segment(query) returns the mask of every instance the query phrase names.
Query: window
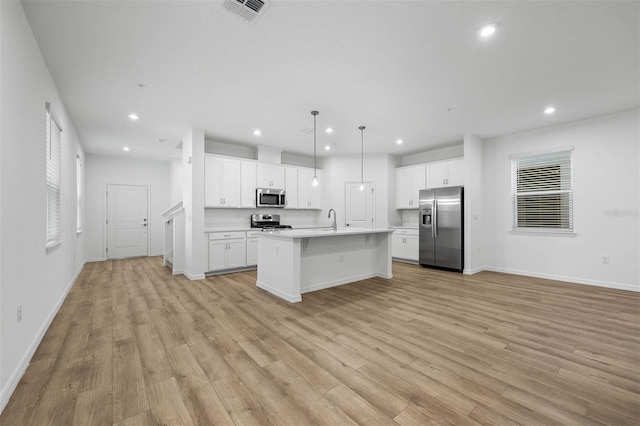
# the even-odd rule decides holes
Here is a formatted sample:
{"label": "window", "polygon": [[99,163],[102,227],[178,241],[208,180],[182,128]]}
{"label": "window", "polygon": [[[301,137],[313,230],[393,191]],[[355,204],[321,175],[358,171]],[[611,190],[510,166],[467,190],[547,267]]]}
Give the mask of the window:
{"label": "window", "polygon": [[83,197],[83,193],[82,182],[83,184],[82,175],[82,159],[78,154],[76,157],[76,191],[77,223],[76,222],[77,231],[76,229],[77,234],[82,233],[82,211]]}
{"label": "window", "polygon": [[558,151],[512,156],[511,161],[512,176],[513,230],[520,230],[569,232],[573,230],[572,147]]}
{"label": "window", "polygon": [[51,114],[50,104],[46,103],[46,181],[47,203],[47,232],[46,247],[52,247],[61,243],[61,228],[60,205],[61,201],[60,190],[60,159],[61,131]]}

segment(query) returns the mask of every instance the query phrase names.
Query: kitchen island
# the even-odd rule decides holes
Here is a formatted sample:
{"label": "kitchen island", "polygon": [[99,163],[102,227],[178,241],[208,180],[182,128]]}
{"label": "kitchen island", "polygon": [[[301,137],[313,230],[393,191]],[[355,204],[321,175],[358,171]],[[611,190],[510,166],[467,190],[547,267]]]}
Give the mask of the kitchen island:
{"label": "kitchen island", "polygon": [[258,237],[258,256],[257,287],[265,290],[292,303],[302,301],[301,294],[345,284],[373,277],[392,278],[391,255],[391,234],[395,231],[388,229],[364,229],[350,228],[337,230],[324,229],[288,230],[261,233]]}

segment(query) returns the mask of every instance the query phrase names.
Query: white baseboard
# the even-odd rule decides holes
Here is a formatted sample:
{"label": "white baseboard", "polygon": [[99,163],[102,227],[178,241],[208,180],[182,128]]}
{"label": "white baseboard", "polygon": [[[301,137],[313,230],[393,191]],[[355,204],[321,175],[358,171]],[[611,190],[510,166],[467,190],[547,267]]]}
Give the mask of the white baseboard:
{"label": "white baseboard", "polygon": [[525,271],[487,266],[484,270],[488,271],[512,274],[516,275],[527,276],[546,279],[573,283],[608,288],[631,291],[640,292],[640,286],[636,286],[628,284],[619,283],[587,279],[551,274],[538,273],[529,271]]}
{"label": "white baseboard", "polygon": [[278,289],[272,287],[260,281],[256,281],[256,286],[270,293],[287,301],[291,303],[297,303],[302,301],[301,295],[293,296],[286,294]]}
{"label": "white baseboard", "polygon": [[182,270],[174,269],[176,270],[172,270],[172,275],[183,275],[186,273]]}
{"label": "white baseboard", "polygon": [[20,380],[26,371],[35,352],[40,344],[53,320],[57,314],[68,294],[86,263],[86,261],[81,264],[79,268],[75,273],[67,287],[48,316],[20,361],[4,387],[0,393],[0,414],[3,411],[9,401],[11,396],[15,390]]}
{"label": "white baseboard", "polygon": [[106,258],[102,257],[98,257],[94,258],[89,258],[85,259],[85,263],[98,262],[107,260]]}
{"label": "white baseboard", "polygon": [[163,256],[163,253],[161,252],[155,252],[151,253],[147,256],[152,257],[159,256]]}
{"label": "white baseboard", "polygon": [[486,270],[485,267],[475,267],[477,268],[467,269],[466,268],[463,270],[463,274],[469,275],[473,275],[475,274],[483,271]]}
{"label": "white baseboard", "polygon": [[183,273],[188,279],[192,281],[205,279],[205,275],[203,273],[199,274],[192,274],[187,271],[184,271]]}

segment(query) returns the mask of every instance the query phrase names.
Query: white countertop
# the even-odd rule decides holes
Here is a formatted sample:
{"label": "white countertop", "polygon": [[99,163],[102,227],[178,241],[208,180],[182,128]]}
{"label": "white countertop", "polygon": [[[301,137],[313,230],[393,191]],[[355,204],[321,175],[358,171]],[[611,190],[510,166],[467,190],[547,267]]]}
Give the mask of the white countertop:
{"label": "white countertop", "polygon": [[395,225],[390,225],[389,228],[392,229],[403,229],[418,230],[418,225],[411,226]]}
{"label": "white countertop", "polygon": [[[260,228],[252,228],[249,226],[241,226],[235,225],[237,226],[221,226],[223,227],[205,226],[204,233],[219,232],[223,232],[246,231],[260,231]],[[297,225],[293,227],[295,230],[318,229],[328,229],[328,225]]]}
{"label": "white countertop", "polygon": [[395,232],[391,229],[387,229],[383,228],[379,229],[351,228],[333,230],[324,228],[322,229],[302,229],[284,230],[268,232],[263,232],[258,236],[261,238],[288,239],[314,238],[317,237],[330,237],[350,235],[376,234],[385,233],[390,233]]}

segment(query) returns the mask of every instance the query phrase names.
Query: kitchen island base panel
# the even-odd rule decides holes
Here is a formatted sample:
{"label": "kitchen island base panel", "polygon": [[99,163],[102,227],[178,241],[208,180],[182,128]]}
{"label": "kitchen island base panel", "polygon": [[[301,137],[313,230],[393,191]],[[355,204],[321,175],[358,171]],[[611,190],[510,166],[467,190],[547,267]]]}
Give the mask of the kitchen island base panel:
{"label": "kitchen island base panel", "polygon": [[301,301],[301,294],[375,277],[388,279],[392,278],[391,265],[391,232],[371,232],[373,233],[351,234],[316,235],[312,237],[294,238],[278,238],[260,237],[258,241],[258,271],[256,285],[261,288],[283,299],[293,303]]}

